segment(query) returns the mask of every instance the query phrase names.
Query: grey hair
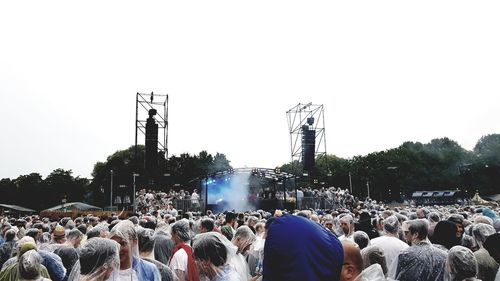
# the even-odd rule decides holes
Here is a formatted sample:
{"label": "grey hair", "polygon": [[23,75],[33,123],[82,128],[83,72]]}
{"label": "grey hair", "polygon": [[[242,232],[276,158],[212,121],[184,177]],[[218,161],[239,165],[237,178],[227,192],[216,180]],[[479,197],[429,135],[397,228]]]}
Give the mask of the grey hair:
{"label": "grey hair", "polygon": [[77,229],[72,229],[67,233],[66,238],[70,240],[74,240],[76,239],[83,238],[83,233]]}
{"label": "grey hair", "polygon": [[172,234],[176,234],[182,241],[186,242],[191,240],[190,229],[190,225],[188,220],[186,219],[181,219],[173,224],[171,227],[171,232]]}
{"label": "grey hair", "polygon": [[407,221],[408,225],[408,229],[411,234],[413,234],[418,233],[417,237],[419,240],[423,240],[427,238],[428,234],[429,225],[427,220],[425,219],[415,219],[417,220],[413,220]]}

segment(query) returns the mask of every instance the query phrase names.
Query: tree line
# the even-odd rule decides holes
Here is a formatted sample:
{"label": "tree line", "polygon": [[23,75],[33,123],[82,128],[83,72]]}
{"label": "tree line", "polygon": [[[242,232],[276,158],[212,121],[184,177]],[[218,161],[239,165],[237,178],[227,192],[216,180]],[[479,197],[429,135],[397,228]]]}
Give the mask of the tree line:
{"label": "tree line", "polygon": [[[332,186],[352,189],[354,194],[361,198],[368,196],[368,188],[371,197],[377,200],[395,200],[408,195],[414,190],[461,190],[471,196],[477,191],[481,194],[493,194],[498,192],[500,185],[500,133],[481,137],[472,151],[464,149],[456,142],[448,138],[433,139],[428,143],[406,142],[398,147],[361,156],[360,155],[347,159],[331,155],[317,157],[315,169],[311,171],[303,171],[300,162],[282,164],[281,171],[297,175],[297,186],[313,186],[317,188]],[[22,175],[15,179],[4,178],[0,180],[0,203],[19,205],[37,210],[41,210],[62,203],[64,198],[67,202],[82,201],[99,206],[109,206],[112,179],[114,194],[131,193],[135,177],[137,188],[146,187],[186,189],[198,188],[199,180],[212,173],[232,169],[230,162],[223,153],[210,154],[205,151],[195,154],[185,153],[171,156],[167,161],[162,153],[158,153],[158,164],[160,168],[154,175],[148,174],[144,170],[144,146],[139,145],[120,150],[107,157],[106,161],[95,163],[91,178],[74,177],[71,170],[56,169],[44,179],[39,173]]]}

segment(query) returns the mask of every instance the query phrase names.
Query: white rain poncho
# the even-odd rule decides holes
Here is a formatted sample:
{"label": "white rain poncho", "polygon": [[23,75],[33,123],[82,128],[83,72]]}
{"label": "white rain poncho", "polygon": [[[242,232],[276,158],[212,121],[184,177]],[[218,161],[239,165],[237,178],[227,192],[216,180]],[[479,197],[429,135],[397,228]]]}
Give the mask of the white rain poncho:
{"label": "white rain poncho", "polygon": [[378,264],[372,264],[372,265],[364,269],[354,280],[355,281],[385,281],[386,279],[384,275],[383,271],[380,265]]}
{"label": "white rain poncho", "polygon": [[478,268],[477,269],[478,264],[473,252],[469,249],[462,246],[454,246],[449,250],[447,262],[449,270],[449,280],[463,280],[467,278],[473,278],[477,276]]}
{"label": "white rain poncho", "polygon": [[210,280],[225,281],[247,281],[241,279],[236,271],[230,262],[236,256],[237,248],[225,237],[219,233],[215,232],[206,232],[208,233],[203,233],[196,236],[193,241],[193,254],[200,277],[204,276]]}
{"label": "white rain poncho", "polygon": [[246,280],[250,279],[250,271],[249,266],[244,255],[247,255],[250,247],[256,240],[256,236],[248,226],[244,225],[238,228],[231,242],[238,248],[236,256],[230,260],[230,264],[233,265],[236,270],[240,276],[240,279]]}
{"label": "white rain poncho", "polygon": [[116,279],[120,264],[119,255],[119,249],[120,245],[116,242],[109,239],[96,237],[88,240],[86,242],[80,249],[79,254],[79,261],[75,264],[71,273],[68,279],[70,281],[99,281],[108,279]]}

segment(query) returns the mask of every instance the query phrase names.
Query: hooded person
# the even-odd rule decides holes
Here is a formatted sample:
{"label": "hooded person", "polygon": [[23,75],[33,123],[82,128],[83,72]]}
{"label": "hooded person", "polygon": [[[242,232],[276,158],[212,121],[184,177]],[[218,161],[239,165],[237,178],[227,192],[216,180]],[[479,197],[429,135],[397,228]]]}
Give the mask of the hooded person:
{"label": "hooded person", "polygon": [[263,281],[283,280],[292,281],[301,281],[338,280],[340,276],[344,256],[342,245],[336,236],[322,226],[310,220],[299,216],[287,215],[283,215],[282,217],[275,219],[269,227],[264,248],[263,269]]}
{"label": "hooded person", "polygon": [[456,236],[457,230],[456,224],[447,220],[439,221],[435,226],[433,235],[430,239],[432,243],[443,247],[446,251],[453,247],[461,244],[460,238]]}
{"label": "hooded person", "polygon": [[65,278],[67,279],[69,276],[75,263],[78,261],[78,253],[76,249],[74,247],[64,246],[65,247],[60,247],[55,250],[54,253],[60,257],[64,266],[66,270]]}
{"label": "hooded person", "polygon": [[381,268],[384,275],[387,274],[388,269],[383,249],[378,246],[369,246],[361,250],[361,254],[363,262],[363,264],[365,269],[374,264],[379,264]]}
{"label": "hooded person", "polygon": [[183,219],[176,222],[171,226],[171,230],[172,240],[174,243],[173,255],[170,261],[169,265],[173,272],[176,274],[180,281],[199,281],[199,278],[195,263],[194,263],[191,246],[188,244],[191,239],[191,232],[189,222],[187,219]]}
{"label": "hooded person", "polygon": [[166,235],[160,234],[156,234],[153,236],[154,246],[154,255],[156,260],[166,265],[169,265],[170,260],[172,257],[173,253],[172,253],[174,246],[174,244],[170,237]]}
{"label": "hooded person", "polygon": [[207,233],[202,233],[196,236],[193,242],[193,255],[196,262],[197,271],[203,276],[212,281],[248,281],[245,279],[241,279],[240,275],[237,273],[233,266],[229,265],[229,260],[233,259],[236,254],[237,248],[226,237],[219,233],[215,232],[205,232]]}
{"label": "hooded person", "polygon": [[79,250],[79,260],[76,262],[68,279],[70,281],[93,281],[118,280],[118,273],[120,266],[120,256],[119,258],[120,245],[116,242],[110,239],[97,237],[87,241]]}
{"label": "hooded person", "polygon": [[473,236],[480,250],[475,251],[474,254],[477,260],[478,264],[478,273],[477,278],[486,281],[494,280],[496,274],[499,269],[499,264],[490,256],[488,252],[484,247],[484,243],[489,236],[496,233],[495,229],[490,225],[482,223],[479,223],[473,226],[472,231]]}
{"label": "hooded person", "polygon": [[160,273],[162,281],[170,281],[174,280],[173,273],[167,265],[160,262],[155,259],[154,250],[154,246],[153,235],[154,231],[152,229],[142,228],[137,230],[138,236],[139,246],[139,250],[141,258],[145,260],[154,264],[158,269]]}
{"label": "hooded person", "polygon": [[355,231],[362,231],[366,233],[368,235],[369,239],[373,239],[374,238],[379,237],[379,234],[374,227],[371,222],[371,217],[369,213],[365,211],[363,211],[360,215],[360,216],[359,220],[357,224],[355,224]]}
{"label": "hooded person", "polygon": [[133,223],[128,220],[124,220],[115,225],[110,232],[109,238],[119,243],[120,245],[120,263],[119,278],[124,280],[141,281],[160,281],[161,277],[159,272],[155,265],[142,259],[139,256],[138,241],[138,237]]}
{"label": "hooded person", "polygon": [[[0,273],[0,280],[5,281],[13,281],[22,280],[20,274],[21,267],[24,267],[24,269],[28,269],[26,263],[35,259],[34,254],[30,251],[37,251],[36,244],[32,242],[25,242],[18,250],[18,255],[16,258],[15,263],[4,268],[2,270]],[[39,262],[40,265],[30,271],[37,270],[36,276],[47,278],[51,278],[45,266],[42,265],[42,258],[37,254],[40,259],[36,258],[36,262]],[[23,255],[28,252],[30,252],[29,256],[23,258]],[[35,275],[34,271],[33,273],[24,276]]]}
{"label": "hooded person", "polygon": [[448,252],[448,257],[446,265],[446,269],[449,276],[449,281],[473,281],[480,280],[476,278],[478,271],[478,263],[472,251],[469,249],[462,246],[455,246],[450,248]]}
{"label": "hooded person", "polygon": [[49,281],[50,279],[41,276],[42,262],[42,257],[38,254],[36,250],[32,249],[21,255],[18,262],[19,280],[26,281]]}

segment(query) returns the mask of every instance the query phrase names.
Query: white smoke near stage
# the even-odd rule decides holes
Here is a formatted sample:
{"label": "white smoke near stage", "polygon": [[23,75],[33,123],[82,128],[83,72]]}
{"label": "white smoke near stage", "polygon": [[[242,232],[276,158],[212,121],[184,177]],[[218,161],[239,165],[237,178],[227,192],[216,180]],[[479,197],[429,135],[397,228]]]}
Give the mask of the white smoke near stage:
{"label": "white smoke near stage", "polygon": [[250,173],[235,173],[226,175],[217,179],[209,180],[208,189],[208,204],[217,204],[216,208],[222,211],[230,210],[241,211],[253,210],[255,207],[248,203],[249,189],[249,183]]}

